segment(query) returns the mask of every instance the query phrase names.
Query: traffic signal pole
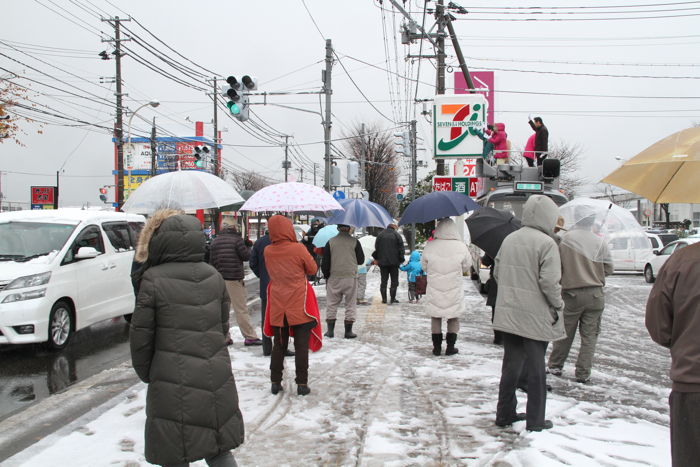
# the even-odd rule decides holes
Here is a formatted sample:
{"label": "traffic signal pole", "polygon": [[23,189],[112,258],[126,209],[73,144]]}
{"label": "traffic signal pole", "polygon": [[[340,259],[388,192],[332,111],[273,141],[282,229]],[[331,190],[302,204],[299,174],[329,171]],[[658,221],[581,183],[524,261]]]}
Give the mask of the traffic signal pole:
{"label": "traffic signal pole", "polygon": [[[437,0],[435,15],[438,25],[437,50],[436,49],[437,58],[436,94],[440,95],[445,94],[445,61],[446,55],[445,51],[444,30],[444,0]],[[445,175],[446,173],[445,163],[444,159],[438,159],[436,162],[436,171],[437,175]]]}
{"label": "traffic signal pole", "polygon": [[323,75],[323,88],[325,95],[324,141],[325,150],[324,155],[324,189],[329,192],[331,191],[331,99],[332,93],[331,80],[333,60],[333,51],[331,39],[326,39],[325,69]]}

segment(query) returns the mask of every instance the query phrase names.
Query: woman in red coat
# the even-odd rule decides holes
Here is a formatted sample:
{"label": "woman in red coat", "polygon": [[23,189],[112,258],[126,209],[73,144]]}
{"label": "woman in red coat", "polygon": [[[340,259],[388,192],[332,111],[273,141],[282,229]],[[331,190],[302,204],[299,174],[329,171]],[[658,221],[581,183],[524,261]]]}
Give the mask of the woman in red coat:
{"label": "woman in red coat", "polygon": [[294,337],[297,391],[299,395],[309,394],[308,379],[308,364],[309,340],[312,330],[319,324],[315,317],[307,311],[306,303],[308,282],[307,276],[316,274],[317,265],[305,246],[297,241],[291,220],[283,216],[275,215],[268,220],[269,233],[272,244],[266,247],[264,251],[265,262],[270,279],[268,290],[268,314],[274,337],[271,361],[271,392],[276,395],[282,388],[282,380],[284,365],[284,354],[287,349],[290,332],[290,328]]}

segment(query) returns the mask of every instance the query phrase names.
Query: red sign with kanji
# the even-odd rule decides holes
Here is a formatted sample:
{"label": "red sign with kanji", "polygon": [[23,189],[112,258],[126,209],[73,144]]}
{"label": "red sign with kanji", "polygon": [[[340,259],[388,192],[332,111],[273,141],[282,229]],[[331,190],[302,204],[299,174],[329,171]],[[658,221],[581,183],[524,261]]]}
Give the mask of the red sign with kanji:
{"label": "red sign with kanji", "polygon": [[53,205],[55,198],[55,186],[31,186],[31,204]]}

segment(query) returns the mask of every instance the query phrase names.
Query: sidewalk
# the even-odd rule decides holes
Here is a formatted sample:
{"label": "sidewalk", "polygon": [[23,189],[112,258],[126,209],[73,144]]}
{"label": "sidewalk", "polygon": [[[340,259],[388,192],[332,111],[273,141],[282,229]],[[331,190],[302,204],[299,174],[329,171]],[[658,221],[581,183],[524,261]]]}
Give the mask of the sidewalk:
{"label": "sidewalk", "polygon": [[[420,305],[407,304],[405,284],[399,290],[400,305],[383,306],[375,295],[372,306],[360,307],[356,329],[359,339],[324,339],[324,349],[310,356],[310,395],[303,398],[296,395],[292,369],[285,372],[284,393],[275,397],[269,393],[269,359],[261,357],[261,347],[243,347],[238,330],[231,330],[236,342],[231,350],[241,407],[246,423],[246,442],[234,452],[240,465],[496,465],[500,466],[595,465],[670,465],[665,380],[647,384],[643,374],[633,380],[627,367],[603,366],[593,374],[594,382],[590,387],[575,386],[568,373],[551,381],[555,388],[548,398],[547,415],[556,424],[552,431],[528,434],[522,421],[507,429],[496,428],[494,422],[502,349],[490,343],[489,312],[472,283],[465,278],[466,310],[458,340],[459,355],[435,357],[431,354],[430,324]],[[138,383],[87,414],[4,462],[5,466],[56,466],[147,465],[143,456],[145,385]],[[627,306],[609,307],[608,319],[639,328],[639,307],[629,300],[645,301],[642,285],[635,289],[622,282],[617,294],[630,293],[619,300]],[[641,348],[649,348],[649,354],[629,354],[640,367],[665,359],[663,352],[640,342]],[[617,353],[620,339],[601,340],[601,352]],[[368,296],[378,291],[378,274],[369,275]],[[323,286],[316,288],[322,312],[326,306]],[[525,394],[519,393],[520,409],[524,411]],[[605,323],[609,332],[614,332],[612,323]],[[291,358],[285,364],[294,367]]]}

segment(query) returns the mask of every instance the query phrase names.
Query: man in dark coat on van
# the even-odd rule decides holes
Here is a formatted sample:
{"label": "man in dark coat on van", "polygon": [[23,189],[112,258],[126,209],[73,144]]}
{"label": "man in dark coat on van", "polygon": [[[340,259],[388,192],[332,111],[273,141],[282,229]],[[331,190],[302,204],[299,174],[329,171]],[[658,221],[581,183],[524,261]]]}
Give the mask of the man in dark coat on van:
{"label": "man in dark coat on van", "polygon": [[231,467],[237,465],[230,452],[244,441],[244,423],[239,408],[237,390],[225,341],[229,317],[229,300],[224,281],[218,272],[203,261],[205,238],[198,220],[174,210],[158,211],[150,218],[140,237],[136,255],[137,261],[150,264],[142,277],[130,331],[130,347],[133,367],[140,379],[148,385],[146,404],[145,457],[149,463],[161,465],[183,465],[204,458],[209,465]]}
{"label": "man in dark coat on van", "polygon": [[382,303],[387,303],[387,284],[390,276],[391,279],[390,292],[391,303],[398,303],[396,296],[398,285],[399,266],[404,263],[405,249],[403,240],[400,234],[396,231],[397,225],[391,222],[377,237],[375,244],[375,259],[380,268],[381,277],[380,290],[382,298]]}
{"label": "man in dark coat on van", "polygon": [[700,453],[700,364],[700,290],[698,283],[700,276],[700,242],[679,250],[670,257],[660,270],[648,299],[646,310],[646,326],[651,337],[657,343],[670,349],[672,389],[669,399],[670,410],[671,455],[673,467],[697,465]]}
{"label": "man in dark coat on van", "polygon": [[244,241],[241,235],[234,226],[224,225],[224,230],[211,242],[210,264],[216,268],[224,278],[239,329],[244,338],[244,345],[248,346],[255,345],[261,345],[262,341],[258,337],[255,329],[250,321],[249,311],[247,307],[247,292],[244,282],[244,262],[249,260],[251,243],[249,239]]}
{"label": "man in dark coat on van", "polygon": [[548,149],[548,129],[543,123],[541,117],[535,117],[534,119],[530,119],[528,123],[535,132],[535,140],[534,151],[538,166],[542,166],[542,161],[547,157]]}

